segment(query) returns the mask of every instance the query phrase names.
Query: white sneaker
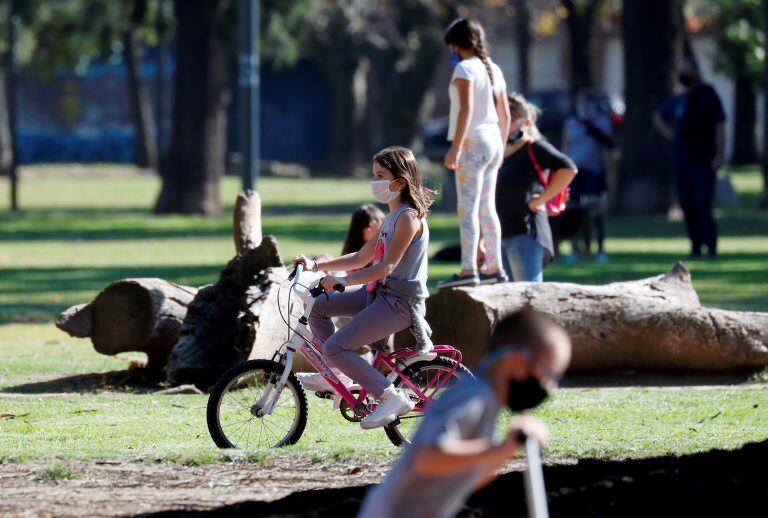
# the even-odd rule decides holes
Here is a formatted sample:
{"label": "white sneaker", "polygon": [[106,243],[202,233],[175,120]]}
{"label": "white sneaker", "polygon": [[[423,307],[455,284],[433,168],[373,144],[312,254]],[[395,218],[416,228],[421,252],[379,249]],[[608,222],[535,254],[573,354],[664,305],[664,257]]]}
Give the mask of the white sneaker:
{"label": "white sneaker", "polygon": [[[319,373],[315,372],[316,373],[297,373],[297,377],[304,389],[308,391],[317,392],[336,392],[326,379],[326,378]],[[331,368],[343,385],[348,388],[353,385],[353,381],[347,376],[337,369]]]}
{"label": "white sneaker", "polygon": [[361,427],[364,429],[371,429],[387,425],[400,416],[408,413],[412,411],[416,404],[403,392],[390,385],[384,392],[375,410],[361,421]]}

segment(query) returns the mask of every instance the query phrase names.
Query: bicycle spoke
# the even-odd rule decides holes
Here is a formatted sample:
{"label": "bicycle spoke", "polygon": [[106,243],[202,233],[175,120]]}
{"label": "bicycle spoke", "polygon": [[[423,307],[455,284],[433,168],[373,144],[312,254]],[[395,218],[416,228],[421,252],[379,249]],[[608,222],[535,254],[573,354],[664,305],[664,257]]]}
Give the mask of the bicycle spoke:
{"label": "bicycle spoke", "polygon": [[[252,451],[259,448],[280,446],[290,440],[301,422],[301,394],[296,391],[295,380],[291,379],[280,391],[279,397],[275,398],[277,391],[276,381],[271,384],[270,380],[275,380],[280,375],[269,366],[267,369],[256,369],[243,372],[233,377],[219,397],[216,409],[217,430],[227,445],[246,451]],[[258,417],[252,412],[260,402],[267,407],[274,402],[270,412]]]}

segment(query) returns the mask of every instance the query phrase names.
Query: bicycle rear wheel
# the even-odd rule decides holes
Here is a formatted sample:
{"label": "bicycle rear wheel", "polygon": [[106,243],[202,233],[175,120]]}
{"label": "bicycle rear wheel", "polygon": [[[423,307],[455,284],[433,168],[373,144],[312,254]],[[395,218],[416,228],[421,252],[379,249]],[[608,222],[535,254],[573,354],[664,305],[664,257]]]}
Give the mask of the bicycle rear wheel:
{"label": "bicycle rear wheel", "polygon": [[[259,416],[259,403],[268,387],[274,387],[278,382],[282,374],[284,366],[276,362],[265,360],[251,360],[236,365],[225,372],[215,385],[209,397],[207,409],[207,424],[212,438],[219,448],[237,448],[247,452],[266,447],[278,447],[296,443],[302,435],[306,425],[308,408],[305,393],[294,374],[290,373],[271,414]],[[271,388],[271,393],[265,402],[271,401],[275,388]]]}
{"label": "bicycle rear wheel", "polygon": [[[433,360],[417,362],[404,371],[409,380],[423,393],[434,401],[448,388],[464,377],[473,375],[462,363],[451,373],[456,365],[455,361],[439,355]],[[421,412],[414,411],[399,418],[385,427],[385,432],[392,443],[398,446],[404,446],[409,444],[420,424],[423,416]],[[423,402],[419,396],[409,387],[405,383],[404,379],[399,377],[394,381],[394,386],[403,390],[415,402]],[[449,375],[448,381],[444,378]]]}

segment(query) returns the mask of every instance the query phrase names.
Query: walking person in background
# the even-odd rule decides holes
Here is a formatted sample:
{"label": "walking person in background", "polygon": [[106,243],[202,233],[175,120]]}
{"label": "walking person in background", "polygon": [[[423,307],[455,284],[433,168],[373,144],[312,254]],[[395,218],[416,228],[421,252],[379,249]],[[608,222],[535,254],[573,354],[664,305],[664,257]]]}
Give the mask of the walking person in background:
{"label": "walking person in background", "polygon": [[[438,283],[438,288],[489,284],[506,281],[501,254],[501,230],[494,199],[498,170],[502,160],[503,146],[508,136],[510,120],[506,97],[506,85],[501,69],[489,58],[483,29],[477,21],[461,18],[450,24],[445,33],[444,40],[451,52],[451,59],[455,65],[449,88],[451,105],[448,138],[452,143],[443,163],[448,169],[455,170],[461,243],[461,271],[449,279]],[[485,247],[485,271],[479,271],[477,259],[478,245],[482,235]]]}
{"label": "walking person in background", "polygon": [[[543,278],[543,269],[555,256],[552,235],[545,204],[568,186],[576,176],[577,168],[571,159],[556,149],[542,137],[536,125],[538,110],[519,93],[511,93],[508,99],[512,120],[511,132],[505,151],[505,158],[499,173],[496,201],[502,229],[505,266],[508,275],[516,282],[527,281],[541,282]],[[547,186],[542,185],[537,169],[550,172]]]}
{"label": "walking person in background", "polygon": [[725,133],[725,114],[719,97],[711,86],[702,82],[696,65],[690,59],[683,59],[678,76],[684,91],[664,103],[653,119],[655,126],[662,135],[673,143],[673,160],[677,175],[676,182],[680,205],[683,211],[688,234],[691,242],[691,257],[702,256],[702,248],[706,245],[708,255],[713,258],[717,256],[717,229],[713,214],[713,202],[717,170],[724,165]]}
{"label": "walking person in background", "polygon": [[[605,229],[604,214],[607,203],[607,186],[605,164],[603,157],[603,149],[614,149],[613,128],[609,114],[600,111],[593,95],[588,91],[581,91],[577,94],[574,113],[564,121],[562,149],[564,153],[570,157],[578,168],[579,173],[572,183],[569,204],[578,207],[589,221],[589,225],[595,228],[598,248],[596,258],[597,262],[606,262],[608,257],[604,249]],[[573,249],[571,260],[578,260],[580,244],[576,239],[572,239]],[[583,251],[587,256],[590,252],[588,242]]]}

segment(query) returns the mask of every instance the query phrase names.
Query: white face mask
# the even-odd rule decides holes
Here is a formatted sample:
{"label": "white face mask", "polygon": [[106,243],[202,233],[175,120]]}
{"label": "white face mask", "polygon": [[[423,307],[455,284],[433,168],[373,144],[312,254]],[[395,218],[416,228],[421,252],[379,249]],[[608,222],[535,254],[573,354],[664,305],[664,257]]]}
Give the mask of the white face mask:
{"label": "white face mask", "polygon": [[401,190],[393,191],[389,190],[389,184],[396,180],[391,181],[387,180],[375,180],[371,182],[371,188],[373,197],[378,201],[385,204],[395,199],[401,192]]}

